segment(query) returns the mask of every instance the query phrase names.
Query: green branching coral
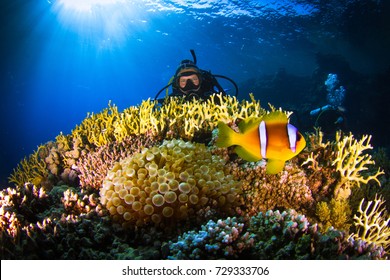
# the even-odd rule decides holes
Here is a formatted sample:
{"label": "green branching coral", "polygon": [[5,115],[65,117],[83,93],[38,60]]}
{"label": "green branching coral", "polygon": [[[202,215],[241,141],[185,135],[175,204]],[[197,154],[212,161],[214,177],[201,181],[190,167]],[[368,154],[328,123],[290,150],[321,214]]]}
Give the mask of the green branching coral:
{"label": "green branching coral", "polygon": [[381,197],[376,197],[373,201],[369,201],[364,207],[364,199],[362,199],[358,210],[358,215],[354,215],[354,223],[357,229],[356,233],[351,235],[356,239],[360,239],[367,242],[371,242],[383,247],[387,252],[390,248],[390,216],[387,212],[383,206],[385,202]]}

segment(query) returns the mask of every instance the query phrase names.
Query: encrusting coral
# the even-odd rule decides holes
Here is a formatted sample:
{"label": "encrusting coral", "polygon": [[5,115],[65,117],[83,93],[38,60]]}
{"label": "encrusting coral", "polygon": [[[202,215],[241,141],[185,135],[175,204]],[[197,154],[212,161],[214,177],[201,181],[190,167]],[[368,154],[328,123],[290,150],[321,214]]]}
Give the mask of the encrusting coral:
{"label": "encrusting coral", "polygon": [[241,202],[239,196],[241,190],[238,182],[234,180],[232,175],[227,174],[224,170],[225,162],[221,157],[211,154],[203,144],[187,142],[180,140],[165,140],[162,145],[143,149],[142,152],[123,159],[114,165],[105,178],[100,194],[102,204],[108,209],[114,220],[140,226],[151,223],[161,226],[173,220],[181,220],[199,216],[198,211],[208,208],[220,210],[231,215]]}
{"label": "encrusting coral", "polygon": [[[366,151],[371,148],[369,135],[357,140],[351,135],[337,134],[335,140],[324,143],[320,129],[306,135],[307,148],[296,157],[287,162],[283,171],[275,175],[266,174],[264,161],[249,163],[237,157],[231,148],[218,148],[214,145],[217,122],[222,120],[235,130],[244,118],[262,116],[267,113],[252,96],[249,101],[238,101],[235,97],[216,95],[204,102],[195,99],[187,101],[176,97],[166,99],[161,106],[150,99],[121,112],[111,103],[101,113],[91,114],[68,135],[61,134],[52,142],[39,146],[38,150],[19,164],[9,179],[17,186],[2,191],[0,196],[1,246],[2,258],[71,259],[168,258],[227,258],[302,259],[363,258],[379,259],[388,257],[388,222],[384,199],[364,207],[363,199],[370,200],[376,194],[388,194],[388,179]],[[381,162],[389,162],[382,156]]]}
{"label": "encrusting coral", "polygon": [[260,162],[256,163],[247,163],[239,165],[230,163],[231,171],[235,178],[241,182],[243,193],[244,204],[246,208],[246,212],[251,215],[255,215],[259,212],[277,208],[294,208],[300,211],[307,211],[314,207],[315,201],[311,187],[311,182],[306,179],[304,171],[298,168],[296,164],[292,163],[286,164],[285,170],[276,176],[266,176],[265,163]]}

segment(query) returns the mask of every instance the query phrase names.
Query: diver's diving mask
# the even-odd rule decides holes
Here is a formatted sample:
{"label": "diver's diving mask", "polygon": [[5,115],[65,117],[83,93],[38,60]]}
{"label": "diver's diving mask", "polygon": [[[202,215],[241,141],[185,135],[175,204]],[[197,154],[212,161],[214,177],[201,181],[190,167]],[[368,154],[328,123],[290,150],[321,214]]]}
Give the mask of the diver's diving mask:
{"label": "diver's diving mask", "polygon": [[182,92],[187,94],[187,93],[191,92],[198,91],[200,87],[201,81],[200,77],[198,72],[193,71],[187,71],[189,72],[184,72],[180,74],[177,78],[177,84],[179,88]]}

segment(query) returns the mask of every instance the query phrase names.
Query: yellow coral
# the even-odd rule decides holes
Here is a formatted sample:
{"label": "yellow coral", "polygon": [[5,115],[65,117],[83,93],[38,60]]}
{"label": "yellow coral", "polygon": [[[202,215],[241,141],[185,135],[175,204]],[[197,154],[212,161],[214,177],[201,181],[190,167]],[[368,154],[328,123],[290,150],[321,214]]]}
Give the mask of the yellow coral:
{"label": "yellow coral", "polygon": [[61,131],[60,133],[56,138],[56,142],[59,150],[67,151],[70,150],[70,146],[69,141],[70,143],[70,136],[68,135],[64,135]]}
{"label": "yellow coral", "polygon": [[49,173],[46,166],[45,160],[40,155],[40,150],[45,146],[39,146],[37,150],[27,158],[26,156],[13,171],[8,180],[18,186],[22,186],[28,182],[33,184],[38,185],[47,177]]}
{"label": "yellow coral", "polygon": [[363,154],[364,151],[373,147],[370,144],[371,136],[364,135],[362,139],[358,141],[354,138],[352,134],[341,139],[339,132],[336,136],[337,147],[336,145],[336,158],[333,162],[332,165],[336,166],[336,170],[339,172],[341,177],[334,190],[335,197],[346,198],[350,196],[352,183],[356,184],[358,187],[362,183],[366,184],[371,180],[375,180],[380,185],[378,177],[380,175],[385,173],[379,169],[375,174],[364,177],[361,172],[368,169],[367,165],[373,165],[375,163],[369,154]]}
{"label": "yellow coral", "polygon": [[[178,97],[169,97],[164,104],[159,107],[157,102],[149,99],[143,101],[139,106],[132,106],[119,113],[118,108],[114,105],[109,104],[109,107],[97,114],[89,114],[85,120],[72,131],[72,136],[83,139],[85,145],[92,144],[98,147],[106,144],[112,141],[121,141],[126,137],[132,135],[149,134],[153,136],[158,136],[162,131],[168,130],[168,137],[180,137],[186,139],[191,139],[197,131],[204,130],[210,131],[216,127],[218,121],[230,123],[249,117],[257,117],[262,116],[266,112],[260,107],[260,103],[251,96],[251,102],[245,101],[240,103],[235,97],[218,94],[213,96],[205,102],[195,99],[186,101]],[[64,139],[58,138],[62,143]]]}
{"label": "yellow coral", "polygon": [[116,106],[109,103],[108,108],[104,109],[101,113],[95,114],[88,114],[86,119],[72,131],[72,137],[82,139],[88,144],[93,144],[98,147],[107,144],[112,141],[116,139],[113,138],[115,127],[114,125],[120,117],[118,110]]}
{"label": "yellow coral", "polygon": [[364,199],[361,200],[358,211],[359,215],[354,215],[355,226],[357,227],[357,231],[352,236],[357,239],[361,239],[368,242],[372,242],[377,245],[381,246],[387,251],[390,247],[390,217],[384,207],[385,201],[380,197],[375,197],[374,201],[369,201],[363,210]]}
{"label": "yellow coral", "polygon": [[311,169],[315,171],[321,171],[324,167],[328,165],[329,157],[330,159],[333,155],[332,147],[336,144],[329,141],[323,143],[323,132],[318,128],[314,128],[316,133],[310,133],[306,134],[307,142],[307,149],[312,152],[308,155],[306,160],[300,165],[302,166],[307,165]]}
{"label": "yellow coral", "polygon": [[337,229],[340,230],[348,231],[350,227],[350,220],[351,210],[348,201],[344,199],[336,199],[332,198],[332,199],[329,203],[325,202],[318,202],[316,209],[316,214],[323,225],[321,231],[326,232],[329,227],[332,226]]}
{"label": "yellow coral", "polygon": [[[251,101],[245,101],[239,102],[235,97],[218,94],[203,102],[196,99],[186,101],[178,97],[169,97],[161,107],[156,101],[144,100],[140,105],[129,107],[120,113],[117,107],[110,102],[107,108],[97,114],[89,113],[82,123],[74,128],[69,136],[61,134],[56,137],[56,143],[59,151],[63,154],[65,166],[70,166],[77,158],[74,153],[78,154],[82,149],[92,150],[96,147],[106,145],[114,141],[120,141],[134,135],[146,135],[158,139],[168,139],[179,138],[191,140],[197,132],[209,132],[214,129],[219,121],[230,123],[249,117],[258,117],[265,114],[265,110],[260,107],[260,103],[251,96]],[[43,159],[38,158],[37,153],[21,162],[10,178],[11,182],[21,185],[25,182],[32,182],[38,184],[48,175]],[[74,152],[70,151],[72,143]],[[77,141],[77,148],[74,147]]]}
{"label": "yellow coral", "polygon": [[238,184],[231,175],[224,173],[225,161],[218,156],[211,154],[203,144],[187,142],[179,140],[166,141],[160,146],[145,149],[141,152],[116,163],[107,175],[100,193],[102,203],[108,209],[114,220],[125,223],[124,225],[131,224],[139,226],[152,222],[157,225],[161,225],[169,221],[185,219],[189,216],[196,215],[197,211],[208,207],[228,212],[233,210],[240,202],[238,195],[241,191]]}

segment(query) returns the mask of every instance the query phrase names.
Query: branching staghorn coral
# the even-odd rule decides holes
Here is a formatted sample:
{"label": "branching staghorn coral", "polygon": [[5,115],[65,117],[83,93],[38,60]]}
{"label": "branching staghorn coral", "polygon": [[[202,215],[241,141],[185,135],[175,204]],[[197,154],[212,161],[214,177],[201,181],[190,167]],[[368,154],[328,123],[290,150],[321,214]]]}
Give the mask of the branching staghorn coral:
{"label": "branching staghorn coral", "polygon": [[33,183],[33,184],[37,185],[41,183],[48,176],[49,172],[48,172],[44,158],[41,156],[40,151],[45,146],[39,146],[37,150],[32,154],[28,158],[26,157],[20,162],[9,178],[9,181],[13,183],[18,186],[23,186],[27,182]]}
{"label": "branching staghorn coral", "polygon": [[307,148],[310,152],[310,155],[307,156],[307,159],[300,165],[302,166],[306,165],[310,169],[314,171],[320,171],[324,168],[328,167],[330,165],[328,161],[332,156],[332,143],[328,140],[325,144],[323,141],[323,132],[318,128],[314,128],[316,132],[306,134],[307,142]]}
{"label": "branching staghorn coral", "polygon": [[390,248],[390,216],[387,212],[383,206],[385,202],[381,197],[375,197],[374,201],[368,201],[368,202],[364,209],[364,199],[361,200],[358,211],[359,215],[354,215],[355,226],[357,227],[356,233],[350,235],[356,239],[360,239],[367,242],[371,242],[383,247],[387,252]]}
{"label": "branching staghorn coral", "polygon": [[110,103],[109,103],[107,108],[98,114],[88,113],[87,117],[83,120],[81,124],[77,126],[72,132],[73,138],[80,138],[86,144],[92,144],[98,147],[106,144],[114,140],[113,136],[115,128],[114,123],[118,120],[119,116],[118,108]]}
{"label": "branching staghorn coral", "polygon": [[[260,102],[251,95],[251,101],[245,101],[239,102],[235,97],[218,94],[213,96],[205,102],[195,99],[186,101],[178,97],[170,97],[161,105],[149,99],[144,101],[139,105],[127,108],[123,112],[119,112],[117,106],[108,104],[108,108],[97,114],[92,113],[87,115],[80,125],[76,126],[70,135],[59,134],[56,138],[56,149],[51,151],[52,155],[59,152],[58,159],[49,159],[50,169],[54,175],[59,176],[59,172],[66,169],[68,173],[79,158],[80,154],[93,151],[97,148],[116,141],[120,142],[130,136],[144,135],[156,140],[180,138],[190,140],[197,134],[208,133],[215,128],[219,120],[230,123],[249,117],[258,117],[266,113],[260,106]],[[16,184],[22,185],[26,182],[32,182],[38,184],[49,175],[44,159],[38,158],[38,151],[28,158],[22,161],[11,176],[10,181]]]}
{"label": "branching staghorn coral", "polygon": [[223,121],[228,123],[232,123],[239,119],[243,119],[249,117],[258,117],[265,114],[265,110],[260,107],[260,102],[256,101],[251,94],[251,102],[245,101],[239,102],[235,97],[218,94],[214,95],[205,102],[195,99],[186,101],[178,97],[170,97],[161,106],[155,101],[149,99],[143,101],[139,106],[132,106],[119,113],[118,108],[114,105],[109,104],[109,107],[97,114],[88,114],[87,118],[78,126],[72,132],[73,137],[80,137],[85,145],[93,145],[97,147],[104,145],[112,141],[121,141],[126,137],[132,135],[141,135],[145,134],[156,137],[160,137],[163,132],[170,139],[179,137],[186,139],[191,140],[198,131],[210,131],[216,127],[218,121]]}
{"label": "branching staghorn coral", "polygon": [[380,185],[378,178],[378,176],[385,173],[379,169],[375,174],[364,177],[362,174],[363,171],[367,170],[369,165],[375,164],[370,154],[363,154],[364,151],[373,147],[370,144],[371,136],[365,135],[359,141],[355,139],[352,134],[345,136],[342,140],[339,133],[336,134],[336,157],[332,164],[335,166],[341,177],[334,190],[334,194],[336,198],[347,198],[350,196],[352,183],[360,186],[361,183],[366,184],[371,180],[375,180]]}
{"label": "branching staghorn coral", "polygon": [[352,207],[350,198],[353,189],[361,188],[361,184],[367,184],[370,180],[374,180],[380,185],[378,178],[384,172],[378,169],[374,175],[368,175],[368,168],[372,169],[374,162],[371,158],[371,155],[364,153],[368,149],[373,149],[369,143],[371,138],[370,136],[364,136],[359,140],[354,139],[352,134],[343,137],[340,132],[336,133],[335,141],[323,143],[322,132],[317,128],[315,133],[307,135],[308,139],[308,149],[310,153],[302,166],[308,167],[307,171],[308,181],[313,182],[319,182],[319,189],[312,188],[315,197],[319,200],[316,209],[316,215],[322,225],[321,231],[323,231],[332,226],[338,229],[348,231],[352,219],[351,212]]}

